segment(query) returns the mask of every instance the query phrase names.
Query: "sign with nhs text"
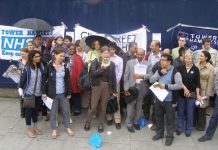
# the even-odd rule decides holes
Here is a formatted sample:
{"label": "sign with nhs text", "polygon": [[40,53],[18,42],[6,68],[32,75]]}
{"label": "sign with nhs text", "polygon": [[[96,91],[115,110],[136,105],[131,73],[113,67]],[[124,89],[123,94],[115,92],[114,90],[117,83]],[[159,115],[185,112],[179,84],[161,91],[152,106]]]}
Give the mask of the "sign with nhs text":
{"label": "sign with nhs text", "polygon": [[29,29],[24,29],[15,27],[7,26],[1,26],[0,24],[0,59],[11,60],[16,60],[20,59],[20,49],[26,46],[26,43],[29,41],[33,41],[34,37],[39,34],[40,34],[44,37],[48,37],[52,36],[53,31],[36,31]]}

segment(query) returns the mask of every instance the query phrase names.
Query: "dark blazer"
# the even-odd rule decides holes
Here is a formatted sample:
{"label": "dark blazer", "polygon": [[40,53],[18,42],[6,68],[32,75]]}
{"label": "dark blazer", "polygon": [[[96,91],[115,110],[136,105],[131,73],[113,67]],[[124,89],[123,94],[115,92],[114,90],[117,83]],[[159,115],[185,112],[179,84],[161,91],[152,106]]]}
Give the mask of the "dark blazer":
{"label": "dark blazer", "polygon": [[[103,68],[101,68],[101,61],[97,60],[99,59],[94,59],[91,64],[90,68],[91,84],[93,86],[98,86],[100,83],[100,79],[102,78],[100,78],[103,74]],[[115,93],[117,93],[116,86],[117,86],[116,83],[116,76],[115,69],[115,65],[111,60],[110,64],[109,75],[109,82],[110,94]]]}
{"label": "dark blazer", "polygon": [[[42,94],[47,94],[47,96],[51,98],[55,98],[56,94],[56,71],[53,65],[53,62],[49,62],[51,63],[47,64],[42,75],[42,82],[41,86]],[[64,80],[65,82],[64,81],[65,87],[65,96],[71,95],[70,84],[70,77],[69,70],[66,65],[67,64],[64,64],[65,74]]]}
{"label": "dark blazer", "polygon": [[[30,66],[26,65],[25,65],[22,71],[20,78],[20,82],[18,84],[18,88],[20,88],[24,90],[24,95],[26,95],[25,92],[27,88],[29,85],[31,78],[31,70]],[[41,73],[43,73],[44,68],[44,64],[42,63],[40,63],[40,67],[39,68]]]}

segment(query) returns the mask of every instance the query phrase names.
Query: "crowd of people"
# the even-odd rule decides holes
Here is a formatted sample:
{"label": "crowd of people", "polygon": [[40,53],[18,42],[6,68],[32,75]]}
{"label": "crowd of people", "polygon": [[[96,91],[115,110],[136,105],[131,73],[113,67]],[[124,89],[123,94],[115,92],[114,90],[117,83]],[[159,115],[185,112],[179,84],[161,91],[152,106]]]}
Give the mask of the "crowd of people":
{"label": "crowd of people", "polygon": [[[43,120],[50,121],[52,131],[51,136],[54,140],[57,136],[58,118],[58,109],[62,111],[63,123],[67,133],[71,136],[76,132],[71,129],[72,118],[71,113],[75,116],[79,116],[83,111],[87,113],[86,121],[84,127],[84,131],[89,131],[91,127],[91,121],[95,118],[99,119],[98,132],[103,132],[105,119],[109,127],[114,123],[117,130],[121,129],[121,118],[125,117],[127,130],[132,133],[141,128],[138,122],[140,118],[144,118],[153,123],[151,129],[157,133],[152,137],[153,142],[160,139],[164,136],[165,125],[167,130],[165,145],[169,146],[173,143],[174,137],[174,132],[178,136],[184,133],[188,138],[191,134],[194,127],[198,131],[204,131],[206,128],[207,107],[209,106],[210,98],[218,93],[218,74],[217,70],[218,62],[218,52],[211,47],[211,41],[208,37],[202,40],[202,49],[194,52],[186,47],[186,38],[182,36],[178,38],[178,47],[171,50],[167,48],[160,51],[160,42],[156,40],[151,41],[150,45],[150,49],[147,53],[134,42],[129,43],[128,51],[125,52],[112,42],[107,45],[102,45],[101,41],[94,40],[88,52],[84,51],[79,40],[73,43],[71,36],[57,36],[48,40],[46,46],[42,45],[43,41],[42,36],[38,35],[34,38],[34,41],[27,42],[26,47],[20,50],[21,58],[18,62],[18,72],[21,76],[18,86],[18,90],[21,97],[20,103],[21,113],[21,117],[25,118],[28,137],[32,138],[43,133],[37,126],[39,111],[42,111]],[[198,139],[201,142],[212,139],[218,123],[218,96],[215,101],[216,104],[205,135]],[[168,94],[163,100],[158,99],[156,95],[148,88],[155,83],[158,88],[167,90]],[[115,113],[109,113],[106,111],[108,102],[111,97],[116,97],[118,109]],[[23,103],[24,97],[30,95],[35,95],[35,108],[24,108]],[[84,75],[88,75],[90,85],[88,89],[81,88],[78,83],[80,79]],[[53,99],[52,109],[48,110],[42,102],[48,98]],[[138,94],[127,102],[126,98],[132,89]],[[144,72],[139,74],[138,68],[141,68]]]}

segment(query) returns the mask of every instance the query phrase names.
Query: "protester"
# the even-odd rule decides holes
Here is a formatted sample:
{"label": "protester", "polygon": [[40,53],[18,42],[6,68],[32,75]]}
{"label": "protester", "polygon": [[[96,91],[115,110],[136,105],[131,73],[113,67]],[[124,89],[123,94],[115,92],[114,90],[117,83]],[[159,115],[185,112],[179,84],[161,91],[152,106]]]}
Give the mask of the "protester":
{"label": "protester", "polygon": [[64,37],[64,45],[66,45],[66,46],[71,43],[72,43],[72,37],[68,35],[67,35],[65,36]]}
{"label": "protester", "polygon": [[100,42],[96,40],[96,41],[93,42],[90,50],[89,51],[85,61],[87,63],[91,63],[95,58],[99,59],[100,57],[100,52],[101,46]]}
{"label": "protester", "polygon": [[[179,135],[183,132],[185,133],[186,137],[188,137],[190,136],[192,132],[193,122],[193,114],[195,106],[195,104],[196,98],[199,102],[201,97],[200,94],[200,74],[199,70],[193,63],[193,52],[190,50],[186,50],[184,56],[185,54],[184,59],[185,65],[181,67],[180,71],[182,78],[183,83],[182,88],[179,93],[178,108],[177,106],[178,111],[177,123],[177,128],[176,132],[178,136]],[[184,123],[186,121],[185,125],[184,127]]]}
{"label": "protester", "polygon": [[178,47],[172,49],[172,56],[173,60],[179,57],[179,49],[185,47],[186,41],[186,37],[184,36],[180,36],[178,39]]}
{"label": "protester", "polygon": [[[27,133],[28,137],[33,138],[35,137],[35,133],[39,135],[43,134],[42,133],[41,130],[37,128],[37,121],[38,123],[37,114],[37,105],[40,103],[41,99],[41,77],[43,70],[42,66],[40,62],[41,58],[41,55],[39,51],[33,50],[29,53],[29,54],[27,63],[21,74],[19,87],[20,89],[20,95],[23,96],[29,96],[34,95],[35,97],[36,108],[26,108],[25,117],[26,125],[27,129]],[[32,119],[33,124],[32,126],[31,121]]]}
{"label": "protester", "polygon": [[204,38],[202,41],[202,49],[198,50],[194,52],[195,59],[195,63],[198,63],[199,58],[198,60],[198,58],[201,51],[206,51],[210,53],[211,57],[210,61],[212,65],[215,69],[216,72],[218,69],[218,54],[217,50],[212,48],[211,45],[211,39],[209,38]]}
{"label": "protester", "polygon": [[[200,138],[197,140],[200,142],[204,142],[208,140],[211,140],[213,138],[214,134],[216,131],[216,130],[218,123],[218,97],[216,97],[215,105],[212,116],[210,119],[208,127],[205,134]],[[216,76],[215,85],[216,94],[218,94],[218,72],[216,72]]]}
{"label": "protester", "polygon": [[45,49],[45,45],[44,47],[42,37],[41,35],[36,35],[34,39],[34,50],[39,50],[37,51],[41,52],[42,56],[43,54]]}
{"label": "protester", "polygon": [[50,113],[50,121],[52,130],[52,134],[51,135],[54,140],[57,136],[57,131],[56,120],[59,118],[56,118],[56,113],[57,115],[59,104],[61,109],[63,117],[63,123],[65,127],[68,134],[68,135],[72,136],[73,132],[70,127],[70,119],[69,104],[69,100],[71,96],[70,85],[70,76],[69,71],[65,63],[64,62],[65,57],[64,54],[64,49],[61,47],[56,47],[54,51],[54,60],[52,61],[46,66],[42,76],[42,98],[46,100],[47,98],[48,97],[54,100],[53,101],[52,107]]}
{"label": "protester", "polygon": [[181,67],[185,66],[184,65],[185,51],[189,49],[185,47],[181,47],[178,52],[179,54],[179,56],[175,59],[173,61],[173,65],[179,72],[181,68]]}
{"label": "protester", "polygon": [[130,42],[128,46],[128,51],[125,53],[124,54],[122,58],[123,58],[123,73],[120,83],[120,94],[121,92],[120,97],[120,111],[123,116],[126,116],[126,103],[124,101],[125,97],[124,92],[124,74],[126,66],[126,65],[128,61],[136,58],[137,45],[138,44],[134,42]]}
{"label": "protester", "polygon": [[26,47],[29,51],[29,52],[33,50],[34,48],[34,46],[33,41],[28,41]]}
{"label": "protester", "polygon": [[161,139],[164,135],[164,115],[166,115],[166,120],[167,134],[165,144],[166,146],[170,146],[172,143],[174,139],[174,135],[173,134],[175,130],[174,125],[175,118],[174,117],[174,111],[173,106],[176,102],[173,91],[182,89],[182,81],[181,74],[175,70],[173,66],[171,65],[172,63],[172,56],[168,54],[163,54],[161,57],[161,70],[156,71],[154,75],[150,78],[150,82],[153,83],[157,82],[160,84],[157,86],[161,89],[166,89],[168,92],[168,94],[163,101],[158,100],[160,99],[155,99],[154,107],[155,107],[156,128],[156,135],[151,139],[154,141]]}
{"label": "protester", "polygon": [[123,72],[123,59],[117,55],[115,54],[117,49],[117,45],[115,43],[111,43],[109,44],[110,56],[110,61],[114,62],[115,66],[116,79],[117,83],[117,98],[118,108],[117,112],[116,112],[113,114],[109,114],[105,115],[107,116],[107,125],[112,125],[113,120],[112,122],[113,117],[114,115],[115,126],[116,124],[116,129],[121,129],[121,122],[120,105],[120,82]]}
{"label": "protester", "polygon": [[[21,59],[18,60],[17,67],[17,71],[18,75],[21,75],[22,70],[24,69],[26,64],[27,64],[28,60],[28,55],[30,51],[26,48],[22,48],[20,51]],[[25,116],[25,108],[23,106],[23,98],[21,95],[20,104],[20,115],[23,119]],[[18,86],[19,88],[19,84],[18,82]]]}
{"label": "protester", "polygon": [[50,52],[51,55],[54,56],[54,50],[58,47],[62,47],[64,49],[65,59],[69,58],[68,57],[68,53],[67,49],[68,51],[67,45],[64,44],[64,37],[63,39],[62,35],[56,35],[52,43],[52,46]]}
{"label": "protester", "polygon": [[[157,40],[153,40],[150,45],[151,52],[149,53],[147,53],[146,57],[145,55],[145,60],[149,60],[148,61],[152,66],[152,67],[156,65],[159,61],[160,62],[161,55],[160,48],[160,42]],[[144,111],[146,119],[149,119],[150,117],[151,111],[150,107],[154,105],[154,101],[150,96],[149,98],[145,98],[144,101],[144,106],[145,110]],[[151,130],[155,130],[156,128],[154,116],[154,111],[152,114],[152,119],[151,117],[152,123]],[[152,72],[155,73],[155,71]]]}
{"label": "protester", "polygon": [[82,58],[83,62],[85,62],[87,55],[87,54],[80,45],[80,40],[77,40],[75,43],[77,54]]}
{"label": "protester", "polygon": [[[139,127],[138,121],[140,117],[142,111],[142,107],[143,97],[148,90],[149,89],[149,85],[147,81],[148,81],[152,74],[151,69],[152,69],[151,64],[147,61],[144,60],[145,52],[143,49],[139,48],[137,50],[137,55],[136,53],[137,58],[129,61],[127,62],[125,71],[124,76],[124,90],[127,91],[132,87],[136,87],[138,91],[138,98],[135,99],[131,102],[127,104],[127,116],[126,120],[127,128],[130,133],[134,133],[134,127],[136,130],[140,130],[140,125]],[[141,74],[135,71],[136,66],[137,67],[143,68],[147,71],[146,72],[145,74]]]}
{"label": "protester", "polygon": [[[73,108],[74,114],[74,116],[78,116],[81,112],[81,96],[80,94],[81,92],[78,86],[78,81],[80,73],[82,70],[84,66],[83,62],[80,56],[77,54],[75,46],[73,43],[69,43],[68,45],[69,51],[68,49],[69,55],[69,63],[68,61],[69,66],[71,81],[70,79],[71,85],[71,97],[70,102],[71,108]],[[72,106],[73,104],[73,107]]]}
{"label": "protester", "polygon": [[214,85],[215,71],[214,67],[210,64],[211,56],[209,52],[207,51],[201,51],[199,55],[199,63],[196,64],[200,71],[200,93],[201,97],[205,97],[205,95],[207,100],[206,100],[204,105],[202,107],[204,108],[196,108],[195,111],[195,118],[194,123],[195,121],[195,127],[197,131],[204,131],[206,127],[206,107],[208,106],[209,102],[209,97],[211,93],[213,90]]}
{"label": "protester", "polygon": [[116,88],[116,81],[115,64],[109,59],[110,57],[109,49],[107,46],[103,46],[101,49],[100,57],[99,61],[97,58],[92,61],[90,69],[92,87],[91,91],[92,90],[90,106],[88,111],[87,118],[84,128],[86,131],[90,130],[90,124],[94,114],[97,110],[97,106],[99,105],[99,111],[98,109],[99,119],[98,132],[103,132],[104,130],[103,124],[106,116],[106,110],[107,102],[111,95],[116,96],[117,93]]}
{"label": "protester", "polygon": [[153,67],[158,61],[160,61],[161,56],[160,47],[160,42],[157,40],[153,40],[150,45],[151,52],[149,53],[145,56],[145,60],[148,60],[149,64],[150,62]]}

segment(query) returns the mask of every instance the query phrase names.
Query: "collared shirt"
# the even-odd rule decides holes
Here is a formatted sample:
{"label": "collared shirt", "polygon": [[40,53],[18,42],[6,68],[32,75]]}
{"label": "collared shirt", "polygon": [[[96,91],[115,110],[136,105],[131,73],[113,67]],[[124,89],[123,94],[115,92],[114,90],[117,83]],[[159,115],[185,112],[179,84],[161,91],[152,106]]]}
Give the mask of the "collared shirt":
{"label": "collared shirt", "polygon": [[[64,81],[65,74],[64,63],[62,63],[62,66],[60,70],[58,71],[56,71],[56,94],[63,94],[65,90],[65,86]],[[53,63],[54,68],[55,66],[55,64]]]}
{"label": "collared shirt", "polygon": [[158,55],[154,55],[154,54],[155,53],[151,52],[148,60],[151,64],[153,66],[158,62],[159,62],[161,58],[161,54],[160,51]]}
{"label": "collared shirt", "polygon": [[115,68],[116,78],[117,84],[119,84],[122,76],[123,70],[123,59],[117,55],[115,53],[114,56],[112,56],[111,55],[110,60],[115,63]]}
{"label": "collared shirt", "polygon": [[36,78],[37,68],[36,70],[31,68],[30,71],[31,69],[31,77],[29,85],[26,90],[26,94],[28,95],[32,95],[33,93],[34,88],[35,84],[35,81],[36,83],[35,97],[36,96],[41,96],[41,72],[39,68],[38,71],[38,75],[37,82],[36,82]]}

